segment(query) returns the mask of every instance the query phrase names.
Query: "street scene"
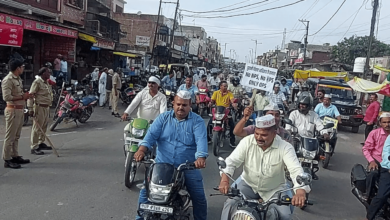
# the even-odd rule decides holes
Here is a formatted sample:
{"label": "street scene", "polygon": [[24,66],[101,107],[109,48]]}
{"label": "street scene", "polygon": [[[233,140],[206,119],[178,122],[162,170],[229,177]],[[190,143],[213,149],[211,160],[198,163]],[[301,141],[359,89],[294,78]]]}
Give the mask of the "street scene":
{"label": "street scene", "polygon": [[256,220],[390,220],[390,51],[387,7],[390,3],[383,0],[344,0],[330,1],[308,0],[265,1],[247,0],[206,1],[120,0],[18,0],[0,1],[0,148],[2,152],[0,171],[0,219],[70,219],[203,220],[210,219],[233,220],[247,219]]}

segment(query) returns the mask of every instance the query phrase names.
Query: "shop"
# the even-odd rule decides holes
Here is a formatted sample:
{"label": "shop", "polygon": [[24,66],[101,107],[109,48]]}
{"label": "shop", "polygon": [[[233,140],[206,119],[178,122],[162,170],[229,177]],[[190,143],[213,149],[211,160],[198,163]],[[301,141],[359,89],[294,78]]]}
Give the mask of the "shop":
{"label": "shop", "polygon": [[0,32],[0,45],[0,71],[5,72],[9,70],[7,64],[12,54],[16,52],[20,54],[25,60],[25,71],[23,77],[25,85],[31,85],[34,76],[47,61],[52,63],[58,54],[62,54],[69,64],[74,63],[75,59],[75,50],[77,34],[77,31],[45,23],[23,18],[0,13],[0,24],[3,26],[8,28],[7,31]]}

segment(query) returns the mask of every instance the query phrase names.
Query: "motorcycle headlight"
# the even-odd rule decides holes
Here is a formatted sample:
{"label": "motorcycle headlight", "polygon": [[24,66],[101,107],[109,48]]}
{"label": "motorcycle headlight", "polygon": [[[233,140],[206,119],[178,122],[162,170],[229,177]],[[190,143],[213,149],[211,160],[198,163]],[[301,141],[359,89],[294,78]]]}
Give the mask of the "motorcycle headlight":
{"label": "motorcycle headlight", "polygon": [[164,203],[168,201],[169,197],[169,195],[172,189],[173,183],[165,186],[159,185],[152,183],[150,183],[149,188],[149,198],[152,202],[157,203]]}
{"label": "motorcycle headlight", "polygon": [[144,135],[144,131],[146,130],[140,129],[132,128],[132,135],[136,136],[134,137],[138,137],[138,138],[143,136]]}
{"label": "motorcycle headlight", "polygon": [[217,114],[219,113],[215,114],[215,119],[218,120],[222,120],[224,116],[224,114]]}
{"label": "motorcycle headlight", "polygon": [[306,149],[302,148],[302,154],[305,159],[313,160],[316,156],[316,152],[314,151],[307,151]]}
{"label": "motorcycle headlight", "polygon": [[256,220],[255,216],[253,216],[253,214],[247,211],[243,210],[239,210],[235,213],[234,214],[231,219],[234,220]]}
{"label": "motorcycle headlight", "polygon": [[171,91],[167,90],[166,89],[166,94],[167,96],[171,95]]}

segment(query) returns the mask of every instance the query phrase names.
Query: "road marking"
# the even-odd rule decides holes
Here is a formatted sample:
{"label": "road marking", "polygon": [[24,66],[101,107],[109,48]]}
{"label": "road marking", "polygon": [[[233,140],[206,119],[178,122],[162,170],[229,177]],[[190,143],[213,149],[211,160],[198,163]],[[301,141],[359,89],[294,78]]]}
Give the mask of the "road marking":
{"label": "road marking", "polygon": [[[68,132],[58,133],[46,135],[49,137],[53,136],[66,135],[68,134],[79,133],[75,131],[71,132]],[[30,136],[26,137],[20,137],[20,139],[28,139],[32,137]],[[0,139],[0,141],[4,141],[4,139]]]}

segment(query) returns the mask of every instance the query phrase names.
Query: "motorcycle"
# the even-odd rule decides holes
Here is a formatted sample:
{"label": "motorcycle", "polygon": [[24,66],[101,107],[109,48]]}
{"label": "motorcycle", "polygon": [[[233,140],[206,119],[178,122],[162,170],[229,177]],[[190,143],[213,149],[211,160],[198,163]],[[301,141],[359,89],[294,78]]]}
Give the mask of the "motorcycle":
{"label": "motorcycle", "polygon": [[172,101],[174,100],[175,94],[174,90],[169,86],[167,86],[163,89],[162,93],[166,95],[167,105],[167,111],[169,111],[173,109],[173,106]]}
{"label": "motorcycle", "polygon": [[138,93],[142,90],[142,86],[140,85],[136,85],[132,87],[134,88],[128,87],[126,86],[129,84],[123,83],[122,84],[122,88],[120,93],[119,94],[120,98],[122,102],[122,106],[124,104],[129,105]]}
{"label": "motorcycle", "polygon": [[190,215],[188,211],[190,207],[191,199],[186,189],[184,171],[189,170],[195,170],[195,163],[186,163],[180,164],[177,169],[173,165],[165,163],[156,163],[151,159],[144,163],[148,163],[151,164],[145,176],[145,184],[139,185],[139,188],[145,188],[147,192],[149,203],[147,204],[140,204],[137,212],[139,216],[146,220],[164,219],[169,220],[179,220],[190,219]]}
{"label": "motorcycle", "polygon": [[72,91],[72,87],[68,87],[66,93],[65,100],[61,102],[60,106],[58,111],[53,118],[54,122],[50,127],[50,131],[54,131],[57,125],[63,121],[66,123],[75,122],[77,126],[77,120],[81,123],[85,123],[89,119],[93,112],[95,106],[97,105],[98,97],[91,95],[85,97],[85,89],[81,87],[77,87],[77,83],[75,83],[76,91],[75,95],[71,95]]}
{"label": "motorcycle", "polygon": [[327,123],[332,123],[335,125],[334,126],[329,133],[328,131],[329,137],[329,139],[325,139],[322,135],[317,138],[320,140],[320,147],[321,145],[320,153],[320,157],[322,162],[322,166],[325,170],[328,166],[331,158],[333,156],[335,147],[337,142],[337,130],[338,120],[330,117],[325,117],[320,118],[323,120],[324,125]]}
{"label": "motorcycle", "polygon": [[134,182],[137,170],[141,163],[136,162],[134,158],[134,154],[138,151],[138,145],[142,140],[144,138],[151,123],[144,119],[140,118],[133,119],[128,119],[131,121],[124,127],[124,151],[126,159],[125,162],[125,186],[130,189]]}
{"label": "motorcycle", "polygon": [[212,132],[212,143],[213,153],[215,156],[219,156],[219,149],[223,147],[224,141],[225,139],[229,139],[230,137],[228,126],[228,121],[232,116],[228,113],[230,113],[230,108],[227,108],[223,106],[218,106],[212,109],[212,114],[209,114],[212,120],[213,125]]}
{"label": "motorcycle", "polygon": [[[293,130],[291,134],[294,143],[294,147],[298,158],[304,171],[312,176],[314,180],[318,180],[315,174],[319,169],[318,165],[320,158],[321,160],[320,153],[320,144],[318,139],[320,131],[315,131],[314,137],[303,137],[298,134],[298,130],[295,126],[290,119],[283,119],[284,123],[292,126]],[[327,123],[322,130],[327,129],[334,127],[334,123]]]}
{"label": "motorcycle", "polygon": [[[217,161],[218,166],[220,171],[224,173],[235,183],[233,188],[231,188],[228,194],[224,195],[228,197],[237,200],[237,202],[229,212],[229,219],[233,220],[238,219],[265,220],[280,220],[279,215],[277,211],[274,207],[270,207],[271,204],[275,204],[279,206],[283,205],[290,206],[293,199],[286,195],[282,195],[282,193],[296,189],[302,187],[302,185],[310,185],[312,181],[312,178],[309,174],[305,173],[298,175],[296,180],[300,185],[295,187],[277,191],[268,201],[250,200],[245,197],[240,191],[237,187],[236,181],[222,170],[226,168],[226,163],[224,159],[220,157]],[[306,200],[305,203],[307,205],[314,205],[308,200]],[[214,187],[213,190],[219,191],[219,187]],[[212,194],[209,196],[223,195],[219,193],[217,194]],[[278,195],[275,197],[273,196]]]}
{"label": "motorcycle", "polygon": [[201,87],[199,89],[199,99],[200,103],[198,104],[199,114],[201,117],[207,109],[207,107],[209,103],[211,100],[209,96],[208,95],[209,90],[207,88]]}

